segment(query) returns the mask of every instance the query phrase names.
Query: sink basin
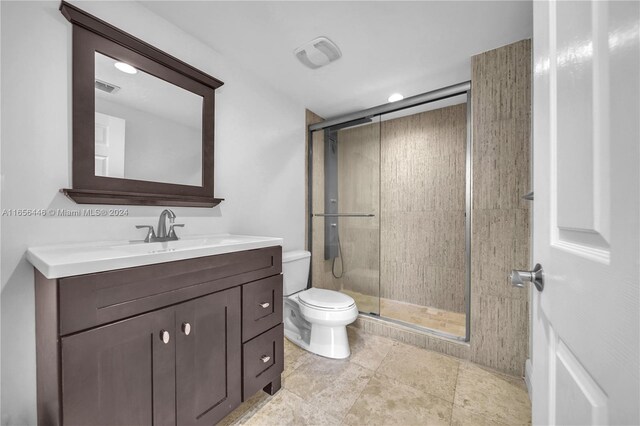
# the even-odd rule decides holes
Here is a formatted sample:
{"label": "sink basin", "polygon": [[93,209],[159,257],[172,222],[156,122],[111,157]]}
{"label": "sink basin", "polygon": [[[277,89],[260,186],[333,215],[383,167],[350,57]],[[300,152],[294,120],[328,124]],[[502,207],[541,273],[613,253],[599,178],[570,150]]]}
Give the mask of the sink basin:
{"label": "sink basin", "polygon": [[190,240],[183,240],[147,243],[137,241],[133,241],[127,244],[115,245],[111,249],[124,251],[136,254],[143,254],[148,253],[150,254],[163,252],[181,250],[185,250],[205,246],[208,240],[204,239]]}
{"label": "sink basin", "polygon": [[159,263],[267,247],[282,245],[283,238],[224,234],[189,236],[174,241],[147,243],[139,241],[107,241],[34,247],[27,249],[27,259],[47,278],[58,278]]}
{"label": "sink basin", "polygon": [[[127,244],[115,245],[111,248],[115,250],[121,250],[132,253],[139,254],[149,253],[149,254],[182,250],[189,250],[198,248],[211,247],[230,246],[236,244],[241,244],[247,241],[247,236],[217,235],[205,238],[199,237],[186,237],[182,239],[173,241],[146,243],[139,241],[132,241]],[[262,238],[260,237],[248,237],[251,238]]]}

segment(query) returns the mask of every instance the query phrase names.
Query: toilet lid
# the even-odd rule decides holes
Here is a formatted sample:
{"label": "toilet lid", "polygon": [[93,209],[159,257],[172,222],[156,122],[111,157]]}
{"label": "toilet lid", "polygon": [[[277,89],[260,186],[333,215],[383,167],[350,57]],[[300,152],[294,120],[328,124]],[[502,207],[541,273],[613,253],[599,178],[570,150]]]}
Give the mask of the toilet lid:
{"label": "toilet lid", "polygon": [[336,291],[314,288],[312,288],[299,293],[299,300],[306,305],[327,309],[345,309],[355,305],[354,299],[347,295]]}

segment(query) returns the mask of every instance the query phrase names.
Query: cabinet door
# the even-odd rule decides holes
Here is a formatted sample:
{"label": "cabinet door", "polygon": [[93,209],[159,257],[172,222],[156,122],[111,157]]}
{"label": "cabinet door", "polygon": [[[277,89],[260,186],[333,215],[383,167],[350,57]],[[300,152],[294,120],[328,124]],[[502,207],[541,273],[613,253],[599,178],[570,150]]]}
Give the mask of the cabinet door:
{"label": "cabinet door", "polygon": [[62,379],[63,423],[67,425],[163,425],[175,425],[175,372],[174,311],[172,307],[62,338],[61,344],[62,358]]}
{"label": "cabinet door", "polygon": [[176,307],[176,393],[177,424],[182,425],[213,425],[241,403],[241,298],[240,288],[233,288],[181,304]]}

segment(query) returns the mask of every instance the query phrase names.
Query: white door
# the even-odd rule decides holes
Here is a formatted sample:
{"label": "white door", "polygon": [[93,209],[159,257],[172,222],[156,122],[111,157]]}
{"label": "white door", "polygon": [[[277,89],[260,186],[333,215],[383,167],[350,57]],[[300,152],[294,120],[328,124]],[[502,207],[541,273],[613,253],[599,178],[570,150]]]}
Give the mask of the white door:
{"label": "white door", "polygon": [[95,114],[95,176],[102,176],[115,177],[124,178],[125,147],[125,120],[120,118],[97,112]]}
{"label": "white door", "polygon": [[532,314],[533,318],[532,377],[533,423],[542,425],[640,424],[640,371],[639,358],[640,322],[639,305],[640,243],[640,106],[640,2],[552,1],[534,3],[534,228],[534,261],[542,264],[546,280],[543,292],[533,291]]}

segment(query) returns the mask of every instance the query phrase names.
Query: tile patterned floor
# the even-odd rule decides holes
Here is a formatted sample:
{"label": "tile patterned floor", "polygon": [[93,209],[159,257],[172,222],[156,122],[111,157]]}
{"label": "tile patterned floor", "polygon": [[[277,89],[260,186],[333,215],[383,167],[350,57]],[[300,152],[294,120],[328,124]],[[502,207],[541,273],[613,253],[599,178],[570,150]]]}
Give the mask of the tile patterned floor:
{"label": "tile patterned floor", "polygon": [[384,298],[380,298],[343,289],[342,292],[347,294],[354,298],[360,312],[378,312],[381,316],[392,319],[399,320],[404,322],[447,333],[454,336],[464,337],[466,328],[466,315],[462,313],[453,312],[426,306],[422,306],[413,304]]}
{"label": "tile patterned floor", "polygon": [[453,425],[530,425],[530,404],[523,380],[490,371],[468,362],[373,335],[362,333],[349,327],[349,335],[352,353],[348,360],[331,360],[305,352],[285,339],[285,366],[282,389],[272,397],[261,391],[244,403],[222,421],[222,425]]}

